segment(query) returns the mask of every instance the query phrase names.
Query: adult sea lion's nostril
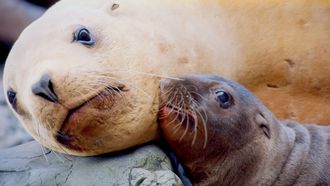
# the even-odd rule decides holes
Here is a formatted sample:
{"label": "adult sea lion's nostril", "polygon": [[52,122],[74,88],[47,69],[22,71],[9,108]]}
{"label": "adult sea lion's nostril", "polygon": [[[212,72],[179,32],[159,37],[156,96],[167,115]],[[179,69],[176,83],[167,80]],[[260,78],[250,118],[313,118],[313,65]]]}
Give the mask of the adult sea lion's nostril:
{"label": "adult sea lion's nostril", "polygon": [[39,81],[32,85],[32,91],[34,94],[43,98],[54,103],[56,103],[58,102],[58,98],[53,88],[53,86],[50,78],[48,74],[44,74]]}
{"label": "adult sea lion's nostril", "polygon": [[74,136],[67,134],[63,132],[58,132],[55,138],[56,138],[56,140],[60,143],[64,145],[69,145],[71,141],[72,142],[74,140]]}

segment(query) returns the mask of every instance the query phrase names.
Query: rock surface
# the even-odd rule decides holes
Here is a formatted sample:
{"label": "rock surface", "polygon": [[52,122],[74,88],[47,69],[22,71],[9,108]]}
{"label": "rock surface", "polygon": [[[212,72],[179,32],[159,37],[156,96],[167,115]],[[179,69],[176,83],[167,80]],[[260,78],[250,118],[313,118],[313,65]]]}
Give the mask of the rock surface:
{"label": "rock surface", "polygon": [[4,66],[0,65],[0,149],[2,149],[14,146],[31,140],[33,139],[30,136],[20,124],[12,112],[7,105],[6,101],[5,100],[2,81],[2,71],[3,67]]}
{"label": "rock surface", "polygon": [[156,146],[152,145],[148,145],[135,149],[116,154],[111,154],[92,157],[78,157],[55,153],[48,150],[43,151],[40,145],[36,142],[32,141],[19,146],[0,151],[0,185],[4,186],[37,185],[45,185],[49,186],[56,185],[131,185],[135,186],[144,185],[170,185],[182,185],[181,181],[171,170],[171,165],[167,156]]}

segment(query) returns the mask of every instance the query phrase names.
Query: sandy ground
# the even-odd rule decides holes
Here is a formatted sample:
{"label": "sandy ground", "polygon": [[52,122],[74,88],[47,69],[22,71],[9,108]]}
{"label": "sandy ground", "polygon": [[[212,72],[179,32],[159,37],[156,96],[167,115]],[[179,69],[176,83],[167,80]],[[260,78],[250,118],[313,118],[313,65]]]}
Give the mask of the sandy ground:
{"label": "sandy ground", "polygon": [[3,89],[2,77],[3,75],[2,70],[3,72],[3,66],[4,65],[0,64],[0,150],[6,148],[14,146],[31,140],[31,138],[23,128],[12,112],[9,108],[5,100],[5,95]]}

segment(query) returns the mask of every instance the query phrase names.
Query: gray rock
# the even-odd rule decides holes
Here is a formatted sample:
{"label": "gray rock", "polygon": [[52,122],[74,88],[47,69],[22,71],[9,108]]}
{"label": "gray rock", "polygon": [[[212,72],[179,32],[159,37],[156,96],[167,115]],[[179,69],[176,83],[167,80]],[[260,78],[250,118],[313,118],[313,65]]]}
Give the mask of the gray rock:
{"label": "gray rock", "polygon": [[56,185],[71,185],[75,186],[94,185],[130,185],[134,186],[143,185],[182,185],[181,180],[172,172],[172,168],[168,158],[161,149],[153,145],[149,145],[127,151],[121,153],[90,157],[78,157],[56,153],[48,150],[43,151],[41,146],[37,142],[33,141],[19,146],[0,151],[0,185],[9,186],[32,185],[45,185],[49,186]]}

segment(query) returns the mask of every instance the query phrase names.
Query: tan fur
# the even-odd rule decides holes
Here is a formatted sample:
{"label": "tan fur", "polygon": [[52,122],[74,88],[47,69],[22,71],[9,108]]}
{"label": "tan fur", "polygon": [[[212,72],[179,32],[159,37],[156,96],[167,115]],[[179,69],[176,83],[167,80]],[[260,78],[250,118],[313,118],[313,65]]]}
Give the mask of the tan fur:
{"label": "tan fur", "polygon": [[[18,116],[27,130],[42,144],[58,151],[79,155],[91,155],[119,150],[149,141],[157,137],[156,115],[158,106],[157,90],[160,78],[141,73],[153,73],[164,76],[176,76],[188,73],[215,73],[242,83],[252,89],[279,118],[293,118],[303,122],[330,123],[328,112],[330,108],[330,3],[324,0],[260,1],[185,0],[181,1],[169,0],[123,0],[119,1],[103,0],[62,0],[26,29],[15,44],[6,63],[4,79],[5,91],[10,87],[17,91],[18,101]],[[74,150],[60,145],[54,138],[69,110],[94,96],[106,86],[101,81],[113,84],[122,82],[130,90],[123,94],[124,99],[113,103],[111,109],[100,109],[84,108],[84,114],[77,115],[81,123],[70,124],[72,133],[81,137],[80,145],[82,150]],[[50,104],[32,94],[31,87],[45,73],[50,73],[61,104]],[[96,38],[95,46],[88,48],[72,41],[72,33],[80,26],[86,26]],[[100,121],[93,124],[93,133],[88,128],[89,122],[100,117]],[[119,8],[112,10],[113,3],[119,4]],[[115,78],[114,82],[99,75]],[[85,128],[88,133],[79,133]]]}

